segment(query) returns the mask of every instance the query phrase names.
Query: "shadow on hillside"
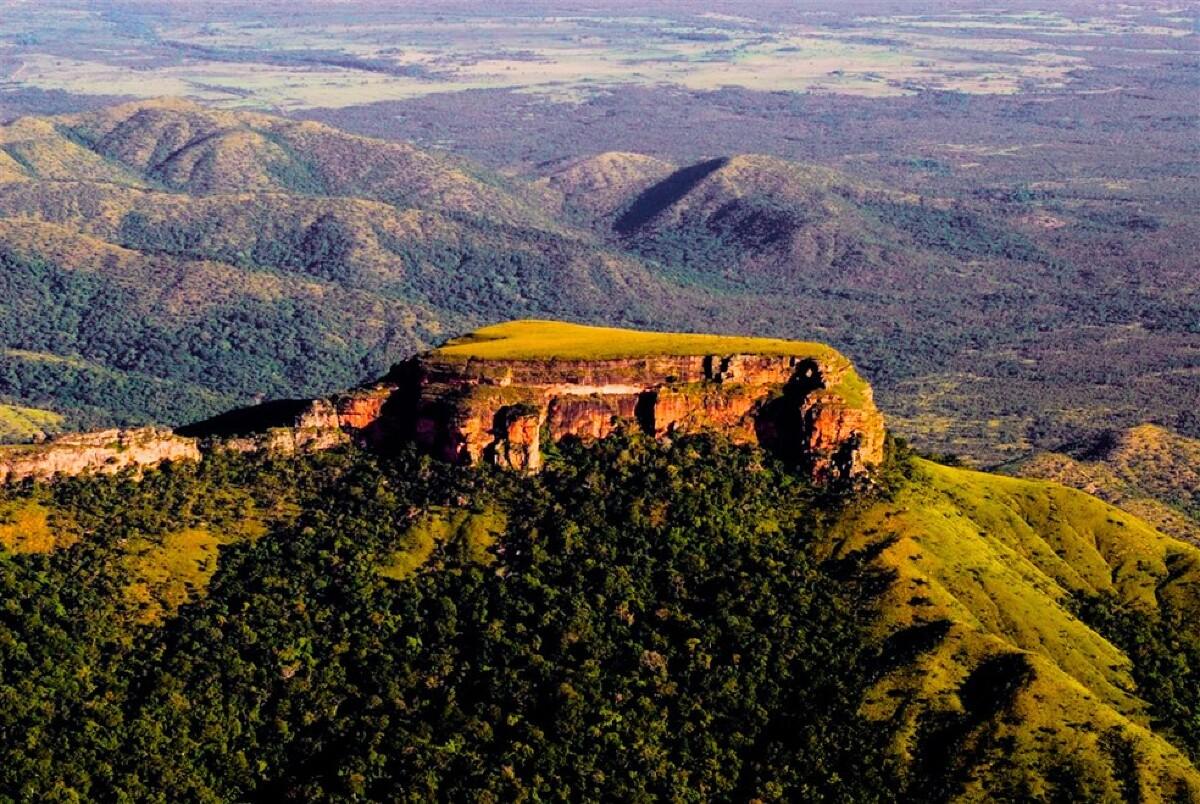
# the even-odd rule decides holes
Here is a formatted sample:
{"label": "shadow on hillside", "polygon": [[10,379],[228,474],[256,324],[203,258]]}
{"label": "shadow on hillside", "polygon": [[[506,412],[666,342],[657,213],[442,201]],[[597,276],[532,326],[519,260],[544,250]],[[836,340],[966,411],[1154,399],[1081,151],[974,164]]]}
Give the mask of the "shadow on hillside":
{"label": "shadow on hillside", "polygon": [[665,179],[642,192],[614,224],[614,228],[617,233],[624,235],[631,233],[639,228],[685,196],[704,179],[727,164],[729,158],[717,158],[683,168],[673,173]]}
{"label": "shadow on hillside", "polygon": [[302,399],[273,400],[256,405],[235,409],[204,420],[179,427],[175,430],[179,435],[197,438],[242,436],[263,431],[270,428],[292,426],[301,412],[311,404],[311,400]]}

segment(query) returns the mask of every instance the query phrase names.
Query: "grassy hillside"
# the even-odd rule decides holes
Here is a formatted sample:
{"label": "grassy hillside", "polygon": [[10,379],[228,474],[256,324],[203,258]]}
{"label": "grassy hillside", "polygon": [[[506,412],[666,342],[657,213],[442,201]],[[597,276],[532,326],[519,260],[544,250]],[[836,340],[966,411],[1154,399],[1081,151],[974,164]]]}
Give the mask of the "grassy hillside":
{"label": "grassy hillside", "polygon": [[1060,486],[939,466],[894,450],[879,490],[852,498],[829,498],[757,450],[699,437],[664,445],[621,435],[588,448],[566,443],[537,478],[438,464],[407,454],[383,461],[352,450],[278,461],[229,456],[148,472],[140,484],[124,477],[83,478],[3,494],[0,504],[0,589],[6,602],[0,646],[0,715],[22,728],[0,733],[0,794],[91,798],[103,789],[135,798],[390,798],[419,791],[422,797],[735,798],[878,801],[1091,800],[1185,801],[1200,795],[1200,731],[1194,721],[1200,687],[1200,552],[1089,496]]}
{"label": "grassy hillside", "polygon": [[9,405],[0,405],[0,442],[9,441],[28,441],[38,435],[44,435],[54,432],[62,423],[62,416],[53,412],[39,409]]}
{"label": "grassy hillside", "polygon": [[437,155],[405,144],[358,137],[319,124],[296,122],[268,115],[210,109],[179,99],[139,102],[45,120],[20,120],[0,135],[5,151],[25,169],[20,174],[31,180],[48,179],[103,182],[201,195],[271,192],[365,198],[399,206],[432,208],[516,224],[549,223],[534,207],[545,199],[525,186],[512,183],[447,156]]}
{"label": "grassy hillside", "polygon": [[[898,655],[897,667],[885,674],[863,700],[863,713],[892,727],[896,750],[919,766],[925,763],[957,780],[969,799],[1003,790],[1044,798],[1046,787],[1027,775],[1069,757],[1074,775],[1084,767],[1115,766],[1109,743],[1118,737],[1132,746],[1138,760],[1138,800],[1173,800],[1183,778],[1194,796],[1200,779],[1187,756],[1198,748],[1187,740],[1172,742],[1150,729],[1166,726],[1148,703],[1160,690],[1139,684],[1146,674],[1111,640],[1117,638],[1079,617],[1083,602],[1099,598],[1149,618],[1166,617],[1194,643],[1200,638],[1193,625],[1200,599],[1200,552],[1157,532],[1143,522],[1090,496],[1049,483],[1006,478],[917,460],[912,465],[911,478],[889,498],[856,508],[834,527],[824,544],[834,560],[866,556],[887,583],[878,601],[877,627]],[[1087,790],[1088,800],[1126,797],[1117,778]]]}
{"label": "grassy hillside", "polygon": [[1107,433],[1067,452],[1039,453],[1003,468],[1004,472],[1020,476],[1052,480],[1093,494],[1153,524],[1162,532],[1200,545],[1200,442],[1155,425],[1146,424],[1121,431]]}

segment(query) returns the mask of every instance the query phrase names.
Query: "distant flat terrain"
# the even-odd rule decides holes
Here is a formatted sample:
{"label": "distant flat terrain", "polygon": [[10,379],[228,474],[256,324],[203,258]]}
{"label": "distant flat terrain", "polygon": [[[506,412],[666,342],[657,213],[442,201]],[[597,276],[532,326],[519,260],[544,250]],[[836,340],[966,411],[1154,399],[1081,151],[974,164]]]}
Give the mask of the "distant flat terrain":
{"label": "distant flat terrain", "polygon": [[949,12],[932,3],[898,15],[883,3],[857,2],[833,11],[820,4],[664,4],[647,13],[618,2],[588,6],[575,13],[535,3],[504,3],[488,7],[456,3],[398,9],[390,4],[273,3],[205,7],[203,14],[185,4],[117,3],[101,8],[59,0],[32,6],[11,0],[4,4],[4,29],[10,44],[4,59],[4,77],[9,86],[89,95],[180,96],[227,106],[248,106],[282,111],[335,107],[466,90],[516,89],[574,102],[617,84],[674,85],[698,91],[734,87],[765,91],[833,92],[874,98],[933,90],[1007,95],[1069,85],[1094,66],[1096,47],[1120,38],[1130,53],[1151,54],[1175,47],[1192,32],[1192,19],[1183,11],[1147,2],[1097,10],[1079,2],[1005,11],[967,5]]}
{"label": "distant flat terrain", "polygon": [[[1026,2],[1002,12],[983,2],[888,4],[662,2],[649,14],[636,3],[610,0],[574,12],[535,1],[491,5],[443,0],[423,9],[368,2],[193,6],[172,2],[0,3],[0,119],[15,121],[0,149],[0,241],[7,253],[12,335],[1,343],[0,403],[66,415],[49,429],[132,420],[182,421],[262,398],[320,393],[381,373],[392,360],[495,320],[542,316],[661,329],[725,331],[827,341],[855,360],[875,386],[893,427],[923,448],[989,465],[1148,420],[1198,437],[1194,400],[1200,392],[1200,280],[1198,276],[1200,177],[1196,10],[1165,3]],[[195,124],[195,113],[136,111],[101,132],[87,132],[58,114],[106,115],[117,100],[166,94],[200,102],[211,119]],[[30,288],[73,286],[49,313]],[[403,153],[402,169],[377,182],[369,166]],[[279,115],[338,129],[288,128]],[[220,117],[269,111],[271,123]]]}

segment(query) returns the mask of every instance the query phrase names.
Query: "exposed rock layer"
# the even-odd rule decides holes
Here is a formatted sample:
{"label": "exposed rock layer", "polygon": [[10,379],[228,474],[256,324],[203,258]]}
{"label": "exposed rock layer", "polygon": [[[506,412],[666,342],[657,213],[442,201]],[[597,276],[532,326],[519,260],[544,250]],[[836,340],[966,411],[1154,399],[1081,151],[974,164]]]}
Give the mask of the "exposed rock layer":
{"label": "exposed rock layer", "polygon": [[835,352],[831,358],[749,354],[668,355],[609,359],[467,359],[434,351],[402,363],[382,382],[321,400],[274,403],[228,414],[179,434],[151,428],[84,434],[0,452],[0,481],[153,465],[165,460],[195,460],[207,449],[288,453],[326,449],[351,441],[383,451],[407,440],[442,460],[465,464],[488,462],[522,472],[541,468],[543,443],[573,438],[594,442],[621,428],[637,428],[659,439],[705,431],[721,432],[736,443],[759,444],[804,466],[816,482],[829,483],[866,477],[883,459],[885,428],[868,387],[857,388],[850,399],[843,380],[852,367]]}
{"label": "exposed rock layer", "polygon": [[179,436],[166,429],[149,427],[127,430],[117,429],[63,436],[43,444],[0,447],[0,482],[14,482],[29,478],[45,479],[59,474],[74,475],[89,472],[112,473],[126,468],[156,465],[166,460],[199,460],[201,453],[196,440]]}
{"label": "exposed rock layer", "polygon": [[622,427],[638,428],[658,438],[709,430],[723,433],[738,443],[756,443],[802,462],[818,482],[836,481],[865,476],[883,460],[884,424],[867,388],[858,400],[847,400],[834,391],[848,366],[806,358],[749,354],[673,356],[603,360],[528,360],[452,359],[435,352],[411,360],[393,373],[401,400],[397,406],[412,423],[393,430],[408,433],[422,448],[444,460],[461,463],[491,462],[514,469],[539,469],[541,439],[555,442],[572,436],[587,441],[603,438]]}

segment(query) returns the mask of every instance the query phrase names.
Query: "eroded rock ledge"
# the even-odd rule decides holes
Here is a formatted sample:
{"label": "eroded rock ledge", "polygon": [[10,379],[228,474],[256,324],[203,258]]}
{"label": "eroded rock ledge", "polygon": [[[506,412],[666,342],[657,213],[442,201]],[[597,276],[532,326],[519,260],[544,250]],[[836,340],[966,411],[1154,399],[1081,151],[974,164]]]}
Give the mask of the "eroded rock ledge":
{"label": "eroded rock ledge", "polygon": [[113,473],[123,469],[156,465],[164,461],[200,460],[201,454],[197,440],[180,436],[165,428],[146,427],[133,429],[116,429],[67,435],[40,444],[0,446],[0,483],[20,481],[29,478],[48,479],[58,475],[78,475],[86,472]]}
{"label": "eroded rock ledge", "polygon": [[542,442],[574,437],[587,441],[601,439],[620,427],[637,428],[658,438],[709,431],[721,432],[736,443],[758,444],[802,463],[819,483],[864,476],[883,459],[884,423],[865,386],[852,401],[836,391],[850,365],[792,355],[708,354],[593,360],[539,360],[453,359],[436,352],[413,359],[392,376],[413,397],[400,407],[411,412],[411,439],[435,456],[457,463],[491,462],[514,470],[540,469]]}
{"label": "eroded rock ledge", "polygon": [[326,449],[351,440],[382,452],[408,441],[440,459],[461,464],[488,462],[513,470],[536,471],[542,466],[542,444],[573,438],[594,442],[621,428],[637,428],[659,439],[705,431],[721,432],[736,443],[757,444],[802,465],[819,484],[866,478],[883,460],[885,429],[869,388],[840,353],[820,344],[730,337],[637,332],[533,321],[492,326],[400,364],[380,382],[320,400],[285,400],[229,413],[176,432],[153,429],[86,434],[0,451],[0,481],[151,465],[164,460],[196,460],[207,450],[293,452]]}

